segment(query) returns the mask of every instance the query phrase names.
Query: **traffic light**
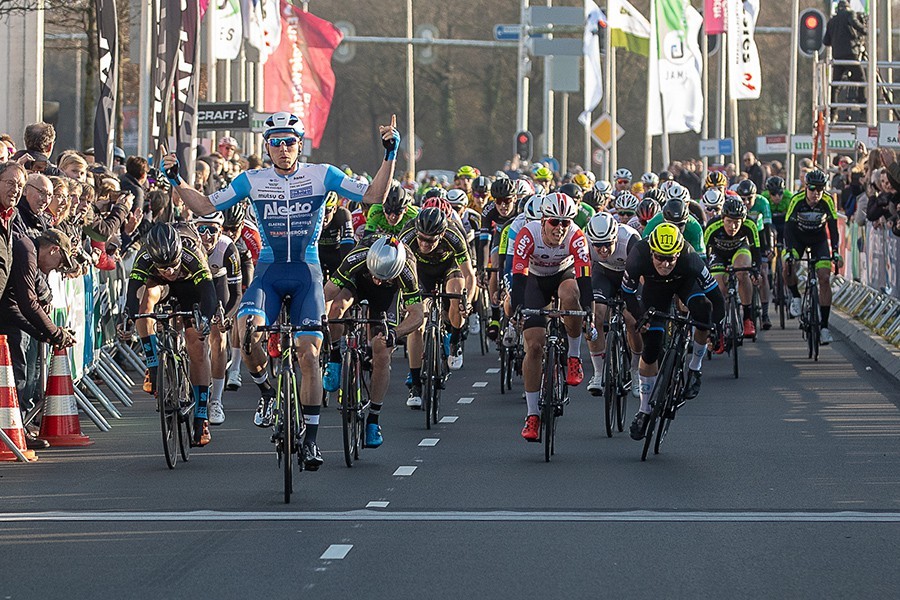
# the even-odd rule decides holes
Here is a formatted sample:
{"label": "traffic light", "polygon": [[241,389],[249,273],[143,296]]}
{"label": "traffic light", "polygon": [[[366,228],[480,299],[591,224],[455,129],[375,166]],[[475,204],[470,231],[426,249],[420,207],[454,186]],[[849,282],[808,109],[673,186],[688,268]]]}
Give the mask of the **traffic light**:
{"label": "traffic light", "polygon": [[530,161],[532,157],[532,134],[528,131],[521,131],[516,134],[516,143],[515,141],[516,152],[522,160]]}
{"label": "traffic light", "polygon": [[808,57],[812,57],[814,53],[822,51],[825,26],[824,16],[822,12],[813,8],[804,10],[800,15],[799,20],[799,27],[798,46],[801,53]]}

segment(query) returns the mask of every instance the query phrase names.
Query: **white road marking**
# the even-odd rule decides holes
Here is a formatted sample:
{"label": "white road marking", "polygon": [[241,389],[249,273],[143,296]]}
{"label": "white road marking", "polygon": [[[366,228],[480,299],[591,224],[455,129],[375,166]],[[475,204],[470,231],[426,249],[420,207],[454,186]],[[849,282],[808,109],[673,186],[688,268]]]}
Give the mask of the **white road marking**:
{"label": "white road marking", "polygon": [[417,446],[424,447],[432,447],[437,445],[440,439],[436,438],[424,438]]}
{"label": "white road marking", "polygon": [[353,546],[344,544],[333,544],[328,547],[324,553],[320,556],[320,560],[341,560],[345,558]]}
{"label": "white road marking", "polygon": [[487,387],[488,383],[489,382],[477,382],[473,383],[472,387],[477,388],[482,388]]}
{"label": "white road marking", "polygon": [[445,416],[440,419],[439,423],[454,423],[458,420],[458,416]]}
{"label": "white road marking", "polygon": [[498,374],[500,371],[500,369],[498,368],[490,368],[486,370],[486,374]]}
{"label": "white road marking", "polygon": [[370,501],[366,506],[366,508],[387,508],[391,504],[387,501]]}
{"label": "white road marking", "polygon": [[409,476],[413,474],[417,468],[416,466],[402,466],[397,468],[393,475],[394,476]]}
{"label": "white road marking", "polygon": [[474,397],[461,397],[458,402],[460,404],[470,404],[474,401]]}

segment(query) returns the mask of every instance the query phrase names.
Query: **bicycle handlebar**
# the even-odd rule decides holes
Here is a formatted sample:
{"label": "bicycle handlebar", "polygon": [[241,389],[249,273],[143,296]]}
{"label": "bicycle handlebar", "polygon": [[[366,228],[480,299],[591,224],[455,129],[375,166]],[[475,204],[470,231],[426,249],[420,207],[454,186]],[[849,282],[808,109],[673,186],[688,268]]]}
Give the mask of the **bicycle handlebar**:
{"label": "bicycle handlebar", "polygon": [[535,316],[562,317],[572,316],[575,317],[585,317],[589,315],[588,311],[574,310],[546,309],[532,309],[524,308],[520,311],[523,316]]}
{"label": "bicycle handlebar", "polygon": [[685,317],[678,314],[672,314],[651,308],[647,310],[647,316],[651,318],[658,318],[680,324],[692,326],[704,329],[712,329],[714,325],[707,323],[701,323],[689,317]]}

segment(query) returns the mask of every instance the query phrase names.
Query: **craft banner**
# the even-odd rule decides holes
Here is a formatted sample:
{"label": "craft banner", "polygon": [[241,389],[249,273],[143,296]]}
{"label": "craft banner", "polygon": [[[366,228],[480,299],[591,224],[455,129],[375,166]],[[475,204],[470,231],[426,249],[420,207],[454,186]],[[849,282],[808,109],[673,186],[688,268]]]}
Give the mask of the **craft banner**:
{"label": "craft banner", "polygon": [[100,90],[96,108],[94,127],[94,161],[111,168],[113,158],[115,127],[115,110],[118,79],[118,26],[115,0],[96,0],[95,4],[98,17],[97,29],[99,52],[99,70]]}
{"label": "craft banner", "polygon": [[313,148],[318,148],[327,122],[335,87],[335,77],[330,63],[334,51],[344,36],[333,24],[293,6],[282,0],[281,5],[282,29],[280,45],[265,64],[265,112],[289,111],[298,116],[303,124],[306,137],[312,144]]}
{"label": "craft banner", "polygon": [[754,32],[759,12],[759,0],[746,0],[742,3],[738,0],[733,0],[728,4],[727,31],[728,71],[730,97],[737,100],[756,99],[760,98],[761,80],[761,68],[758,50],[754,38]]}

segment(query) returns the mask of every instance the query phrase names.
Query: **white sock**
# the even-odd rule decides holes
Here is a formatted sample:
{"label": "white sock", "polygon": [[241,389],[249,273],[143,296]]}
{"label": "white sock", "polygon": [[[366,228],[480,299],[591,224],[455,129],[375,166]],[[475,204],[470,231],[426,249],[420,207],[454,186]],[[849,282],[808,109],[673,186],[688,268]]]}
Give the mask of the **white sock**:
{"label": "white sock", "polygon": [[223,393],[225,384],[225,378],[213,378],[212,383],[210,397],[210,402],[217,402],[221,403]]}
{"label": "white sock", "polygon": [[527,416],[536,415],[540,413],[539,409],[540,391],[529,392],[527,391],[525,392],[527,407]]}
{"label": "white sock", "polygon": [[580,351],[582,338],[581,336],[573,337],[567,335],[568,339],[568,357],[580,357]]}
{"label": "white sock", "polygon": [[703,344],[693,341],[693,347],[692,356],[689,365],[690,370],[700,371],[702,367],[702,362],[707,349],[706,344]]}
{"label": "white sock", "polygon": [[231,348],[231,363],[228,370],[231,372],[240,372],[242,360],[240,349],[236,348]]}
{"label": "white sock", "polygon": [[633,353],[632,355],[631,366],[631,370],[634,371],[638,371],[639,367],[640,355],[640,353]]}
{"label": "white sock", "polygon": [[268,379],[268,369],[264,369],[257,375],[251,374],[252,379],[257,385],[261,385],[265,383]]}
{"label": "white sock", "polygon": [[640,412],[648,414],[651,412],[650,405],[650,397],[657,378],[657,376],[647,376],[639,375],[640,385],[640,402],[641,400]]}
{"label": "white sock", "polygon": [[603,363],[605,358],[606,352],[593,353],[592,351],[591,355],[591,359],[593,366],[595,374],[602,373],[603,369]]}

